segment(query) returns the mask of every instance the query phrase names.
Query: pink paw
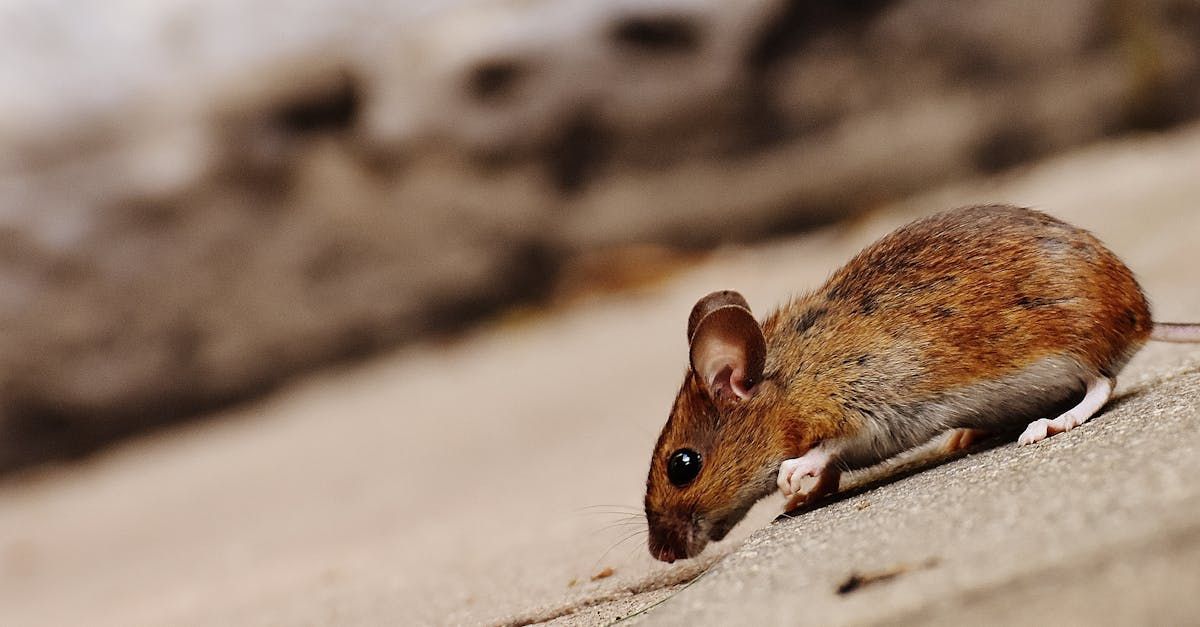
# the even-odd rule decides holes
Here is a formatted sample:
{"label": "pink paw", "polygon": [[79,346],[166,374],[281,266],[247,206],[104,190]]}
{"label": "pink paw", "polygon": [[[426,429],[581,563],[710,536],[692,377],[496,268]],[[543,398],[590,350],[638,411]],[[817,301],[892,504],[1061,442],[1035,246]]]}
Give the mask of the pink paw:
{"label": "pink paw", "polygon": [[814,477],[819,475],[821,468],[809,460],[801,458],[787,459],[781,464],[777,481],[778,486],[786,497],[800,492],[802,479],[806,477]]}
{"label": "pink paw", "polygon": [[803,477],[819,477],[826,469],[830,460],[830,456],[818,446],[811,449],[800,457],[786,460],[781,463],[777,480],[777,484],[785,496],[790,496],[800,493]]}
{"label": "pink paw", "polygon": [[1018,444],[1025,445],[1036,443],[1050,436],[1070,430],[1084,423],[1103,407],[1108,400],[1115,385],[1115,379],[1107,377],[1098,377],[1088,383],[1085,395],[1078,405],[1053,420],[1043,418],[1030,423],[1018,439]]}

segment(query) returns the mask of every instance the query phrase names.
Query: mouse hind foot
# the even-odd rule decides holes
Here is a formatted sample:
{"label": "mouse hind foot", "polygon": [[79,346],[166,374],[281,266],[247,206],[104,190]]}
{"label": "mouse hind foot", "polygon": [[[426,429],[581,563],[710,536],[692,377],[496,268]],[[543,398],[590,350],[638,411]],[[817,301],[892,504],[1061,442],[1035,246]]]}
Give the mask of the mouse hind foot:
{"label": "mouse hind foot", "polygon": [[1036,443],[1050,436],[1070,430],[1084,423],[1100,410],[1108,401],[1115,385],[1115,379],[1103,376],[1099,376],[1088,383],[1085,396],[1076,406],[1054,419],[1040,419],[1030,423],[1018,439],[1018,444],[1025,445]]}
{"label": "mouse hind foot", "polygon": [[952,430],[946,442],[943,446],[943,452],[948,454],[967,449],[991,435],[989,431],[983,429],[971,428],[960,428]]}

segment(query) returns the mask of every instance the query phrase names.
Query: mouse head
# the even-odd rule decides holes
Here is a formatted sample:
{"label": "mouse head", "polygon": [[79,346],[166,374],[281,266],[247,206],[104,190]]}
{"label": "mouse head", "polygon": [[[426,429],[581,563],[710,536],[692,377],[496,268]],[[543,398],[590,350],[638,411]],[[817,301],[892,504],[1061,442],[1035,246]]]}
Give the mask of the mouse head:
{"label": "mouse head", "polygon": [[742,295],[731,291],[710,293],[694,306],[688,322],[690,365],[669,417],[655,447],[648,476],[645,509],[649,531],[649,550],[655,558],[668,562],[698,554],[710,540],[720,540],[744,516],[754,502],[773,491],[778,467],[784,457],[773,430],[762,424],[767,409],[778,399],[779,389],[773,381],[763,381],[767,350],[763,332]]}

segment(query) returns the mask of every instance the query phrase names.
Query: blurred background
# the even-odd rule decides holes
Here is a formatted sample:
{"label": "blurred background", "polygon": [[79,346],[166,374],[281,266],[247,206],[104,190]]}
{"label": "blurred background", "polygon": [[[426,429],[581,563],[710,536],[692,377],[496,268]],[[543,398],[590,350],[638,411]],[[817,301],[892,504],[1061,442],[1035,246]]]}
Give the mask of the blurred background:
{"label": "blurred background", "polygon": [[[705,265],[712,252],[756,247],[797,273],[760,288],[756,309],[816,284],[849,250],[818,247],[827,235],[905,200],[966,181],[1010,180],[1035,164],[1103,142],[1190,135],[1200,110],[1200,0],[939,1],[935,0],[674,0],[138,1],[15,0],[0,6],[0,469],[14,511],[37,500],[53,520],[110,506],[134,476],[153,492],[157,465],[178,452],[196,475],[216,473],[233,458],[269,468],[274,445],[292,462],[321,466],[342,439],[368,449],[331,454],[333,473],[402,444],[423,450],[422,468],[359,494],[367,470],[325,487],[332,493],[357,495],[379,521],[426,517],[449,487],[421,488],[383,515],[389,486],[426,484],[459,461],[460,435],[429,435],[432,423],[481,442],[516,425],[572,429],[565,407],[602,405],[644,388],[610,387],[609,374],[642,359],[660,378],[644,384],[648,401],[617,406],[639,414],[635,456],[646,454],[671,398],[682,363],[682,319],[704,280],[669,282]],[[21,531],[9,538],[10,576],[30,589],[63,581],[37,567],[41,548]],[[125,437],[148,433],[106,491],[80,487],[114,460],[89,456]],[[672,335],[661,353],[641,354],[629,328]],[[192,591],[142,617],[191,616]],[[728,277],[762,274],[762,258],[733,255]],[[545,452],[554,429],[519,444],[529,456]],[[821,228],[799,256],[781,240]],[[1070,169],[1071,184],[1087,188],[1101,169]],[[304,443],[285,437],[294,420],[315,425]],[[254,551],[213,565],[212,574],[261,558]],[[1137,218],[1131,206],[1118,221],[1087,224],[1087,208],[1066,211],[1090,228]],[[625,505],[637,507],[639,465],[631,470]],[[262,503],[269,484],[245,488],[247,503]],[[1121,168],[1161,170],[1135,153]],[[9,520],[17,531],[42,524],[31,514]],[[574,468],[567,451],[540,467]],[[451,400],[477,396],[491,398],[453,410]],[[621,325],[590,327],[587,319],[607,317]],[[244,528],[230,522],[228,551]],[[97,530],[80,547],[107,542]],[[302,542],[332,533],[319,525]],[[560,335],[525,336],[549,326]],[[388,389],[378,404],[361,400]],[[152,561],[143,574],[170,567]]]}
{"label": "blurred background", "polygon": [[672,251],[773,236],[844,217],[939,183],[1005,168],[1118,133],[1171,127],[1200,114],[1200,4],[1187,0],[1067,0],[1060,2],[810,1],[448,2],[130,2],[88,7],[54,1],[6,3],[0,14],[0,116],[0,316],[5,327],[0,362],[0,469],[74,455],[140,429],[261,393],[298,372],[466,326],[507,307],[613,280],[626,252],[638,258],[631,271]]}

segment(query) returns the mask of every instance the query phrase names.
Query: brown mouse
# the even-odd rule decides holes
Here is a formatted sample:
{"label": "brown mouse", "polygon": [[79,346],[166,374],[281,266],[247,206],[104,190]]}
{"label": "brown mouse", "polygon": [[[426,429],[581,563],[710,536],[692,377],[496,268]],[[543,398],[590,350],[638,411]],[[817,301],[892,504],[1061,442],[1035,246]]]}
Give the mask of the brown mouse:
{"label": "brown mouse", "polygon": [[[711,540],[721,540],[756,501],[778,488],[790,497],[788,509],[836,491],[842,471],[870,466],[951,430],[1022,433],[1017,441],[1026,445],[1081,425],[1107,402],[1121,368],[1148,339],[1200,343],[1200,324],[1155,324],[1142,291],[1129,269],[1092,234],[1037,211],[1000,205],[971,207],[933,215],[900,228],[860,252],[820,288],[782,306],[758,323],[742,295],[732,291],[715,292],[697,302],[688,320],[690,365],[651,459],[645,503],[650,553],[664,562],[694,556]],[[799,483],[802,476],[817,476],[816,486],[802,494]],[[964,445],[968,438],[956,437],[951,445]]]}

